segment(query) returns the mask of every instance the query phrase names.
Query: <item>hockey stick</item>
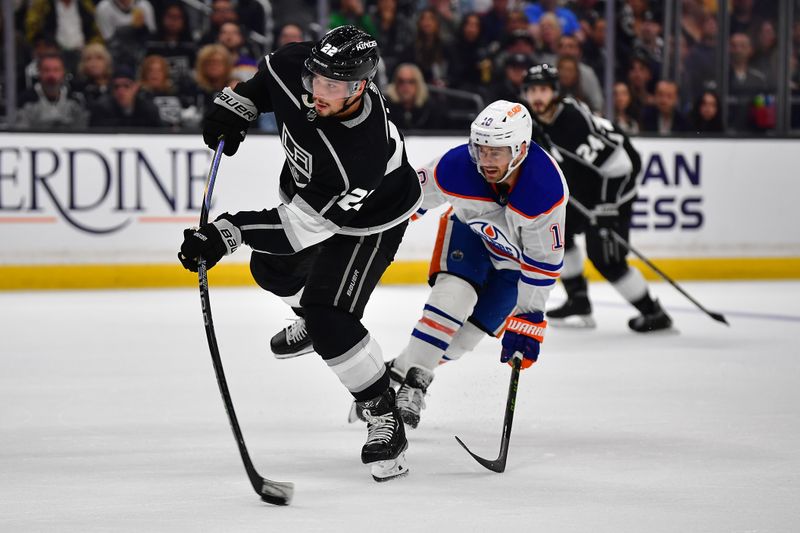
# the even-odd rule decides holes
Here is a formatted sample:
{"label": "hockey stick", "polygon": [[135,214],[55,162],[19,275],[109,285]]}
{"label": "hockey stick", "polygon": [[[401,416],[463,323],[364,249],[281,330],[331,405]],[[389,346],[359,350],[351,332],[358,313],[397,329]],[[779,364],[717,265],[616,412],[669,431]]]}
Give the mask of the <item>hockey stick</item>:
{"label": "hockey stick", "polygon": [[[271,481],[259,475],[250,458],[234,409],[227,384],[216,339],[211,311],[206,264],[205,260],[201,259],[198,264],[199,285],[205,330],[213,364],[219,388],[233,433],[236,439],[242,461],[248,477],[256,493],[267,503],[278,505],[288,505],[292,499],[294,488],[293,483]],[[207,224],[213,190],[217,172],[224,146],[224,138],[220,138],[219,142],[214,154],[211,167],[206,181],[200,219],[200,226]]]}
{"label": "hockey stick", "polygon": [[[613,228],[600,228],[599,233],[604,236],[609,234],[620,244],[636,256],[657,274],[671,285],[697,307],[713,319],[726,325],[730,325],[722,314],[710,311],[697,301],[665,273],[660,269],[622,237]],[[590,211],[577,200],[573,197],[570,197],[569,202],[575,208],[591,223],[593,218]]]}
{"label": "hockey stick", "polygon": [[505,412],[500,452],[498,458],[494,460],[488,460],[478,456],[471,451],[457,435],[455,438],[458,442],[476,461],[486,468],[495,472],[500,473],[504,472],[506,465],[513,419],[515,408],[515,403],[520,375],[521,359],[517,357],[514,357]]}

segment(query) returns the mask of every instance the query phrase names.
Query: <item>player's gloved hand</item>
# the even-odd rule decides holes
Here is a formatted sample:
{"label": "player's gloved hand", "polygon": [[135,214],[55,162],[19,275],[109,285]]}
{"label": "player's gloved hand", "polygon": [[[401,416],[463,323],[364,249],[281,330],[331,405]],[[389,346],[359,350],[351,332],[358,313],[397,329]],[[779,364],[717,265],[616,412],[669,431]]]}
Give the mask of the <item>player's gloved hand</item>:
{"label": "player's gloved hand", "polygon": [[183,267],[192,272],[197,272],[200,259],[206,260],[206,266],[209,270],[224,256],[234,252],[241,243],[241,231],[232,223],[230,215],[226,213],[219,216],[215,222],[201,226],[200,228],[184,230],[184,238],[178,257]]}
{"label": "player's gloved hand", "polygon": [[610,228],[614,226],[619,216],[619,212],[617,206],[613,204],[598,204],[591,212],[590,221],[591,225],[601,228]]}
{"label": "player's gloved hand", "polygon": [[230,156],[234,155],[238,149],[239,145],[245,138],[250,122],[258,117],[257,109],[251,100],[236,93],[231,89],[227,87],[216,96],[211,111],[203,118],[203,138],[206,145],[212,149],[216,149],[220,137],[224,137],[225,141],[224,154]]}
{"label": "player's gloved hand", "polygon": [[547,324],[541,312],[519,314],[511,317],[506,321],[506,328],[502,340],[502,348],[500,362],[512,365],[512,358],[518,353],[522,356],[521,369],[527,368],[537,361],[540,350],[540,344],[543,340],[543,336]]}

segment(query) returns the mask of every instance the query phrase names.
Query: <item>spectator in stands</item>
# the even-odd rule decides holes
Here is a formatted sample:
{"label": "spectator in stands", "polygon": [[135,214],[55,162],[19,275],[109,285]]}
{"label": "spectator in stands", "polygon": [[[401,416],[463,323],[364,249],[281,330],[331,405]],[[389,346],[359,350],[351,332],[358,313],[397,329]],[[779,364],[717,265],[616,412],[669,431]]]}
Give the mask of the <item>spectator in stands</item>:
{"label": "spectator in stands", "polygon": [[653,72],[660,73],[663,62],[664,52],[664,41],[661,35],[662,31],[661,25],[651,10],[644,13],[638,36],[634,41],[634,49],[646,56],[651,64],[651,69]]}
{"label": "spectator in stands", "polygon": [[702,24],[700,40],[691,47],[686,58],[682,70],[682,83],[689,101],[694,101],[708,83],[716,79],[716,51],[718,43],[718,27],[716,16],[707,13]]}
{"label": "spectator in stands", "polygon": [[632,58],[628,72],[627,81],[633,100],[632,109],[638,112],[646,106],[654,105],[654,99],[651,87],[653,80],[653,74],[648,60],[644,57],[637,55]]}
{"label": "spectator in stands", "polygon": [[146,50],[148,55],[159,55],[165,58],[170,66],[170,75],[173,80],[185,80],[190,78],[197,50],[197,46],[194,41],[188,15],[183,3],[178,0],[171,0],[163,9],[158,25],[158,29],[152,40],[148,42]]}
{"label": "spectator in stands", "polygon": [[493,43],[501,43],[504,39],[504,34],[506,30],[509,13],[509,0],[492,0],[492,8],[482,16],[481,26],[483,34],[484,40],[491,45]]}
{"label": "spectator in stands", "polygon": [[421,71],[417,65],[405,63],[398,66],[395,72],[393,80],[387,87],[385,92],[391,119],[401,131],[423,129],[439,129],[443,127],[443,118],[438,108],[430,98],[428,90]]}
{"label": "spectator in stands", "polygon": [[767,86],[773,90],[777,85],[778,59],[778,49],[777,36],[774,23],[768,20],[764,20],[759,25],[756,50],[752,60],[753,67],[765,74]]}
{"label": "spectator in stands", "polygon": [[447,86],[449,65],[452,55],[451,49],[442,41],[439,31],[439,21],[437,13],[431,9],[425,9],[420,13],[417,23],[417,30],[415,39],[406,49],[401,56],[403,62],[413,63],[419,66],[427,83],[441,87]]}
{"label": "spectator in stands", "polygon": [[705,0],[681,0],[681,32],[686,38],[690,48],[701,41],[704,33],[703,26],[708,15],[705,4]]}
{"label": "spectator in stands", "polygon": [[242,29],[238,24],[230,22],[225,22],[221,27],[218,34],[218,43],[224,46],[229,52],[233,60],[234,68],[231,76],[238,81],[246,81],[253,77],[257,70],[257,63],[253,51],[247,47],[242,33]]}
{"label": "spectator in stands", "polygon": [[756,33],[757,23],[757,19],[754,13],[754,0],[732,0],[732,5],[730,19],[730,31],[731,35],[739,33],[745,34],[751,37]]}
{"label": "spectator in stands", "polygon": [[579,92],[582,96],[582,100],[586,103],[593,112],[602,113],[604,100],[601,85],[593,69],[581,61],[582,52],[577,38],[573,36],[564,35],[559,38],[558,51],[559,59],[565,57],[574,58],[580,71],[578,78],[580,85]]}
{"label": "spectator in stands", "polygon": [[226,87],[231,85],[235,81],[232,77],[233,67],[233,59],[226,48],[218,44],[210,44],[202,47],[198,52],[195,68],[195,80],[201,94],[198,107],[202,116],[209,109],[216,94]]}
{"label": "spectator in stands", "polygon": [[155,55],[145,57],[140,67],[139,82],[141,89],[146,95],[157,107],[161,121],[166,125],[176,129],[182,127],[193,127],[199,124],[201,118],[192,97],[195,90],[187,87],[182,87],[170,77],[170,66],[165,57]]}
{"label": "spectator in stands", "polygon": [[557,18],[551,13],[545,13],[539,20],[539,39],[538,54],[540,62],[553,64],[557,61],[558,43],[561,36],[561,28]]}
{"label": "spectator in stands", "polygon": [[723,131],[718,94],[711,90],[705,90],[696,101],[691,113],[690,122],[690,130],[699,133],[720,133]]}
{"label": "spectator in stands", "polygon": [[363,30],[373,36],[377,36],[377,30],[373,23],[372,19],[366,14],[362,0],[340,0],[339,8],[331,11],[329,18],[329,28],[334,28],[346,25],[353,25]]}
{"label": "spectator in stands", "polygon": [[155,34],[157,29],[153,7],[148,0],[100,0],[96,9],[96,21],[101,34],[116,63],[126,62],[130,64],[137,64],[143,56],[145,51],[145,43],[151,34]]}
{"label": "spectator in stands", "polygon": [[559,95],[568,96],[585,103],[587,103],[581,88],[580,72],[577,60],[571,56],[562,56],[557,61],[556,65],[558,70],[560,90]]}
{"label": "spectator in stands", "polygon": [[655,94],[655,105],[645,107],[642,113],[641,123],[642,131],[649,132],[656,132],[662,135],[667,135],[672,133],[688,131],[688,129],[685,117],[678,111],[678,88],[674,81],[662,80],[657,83]]}
{"label": "spectator in stands", "polygon": [[740,131],[756,129],[751,116],[751,110],[755,98],[759,95],[764,95],[767,91],[766,77],[762,72],[752,67],[751,62],[753,51],[751,39],[746,33],[734,33],[730,38],[729,113],[729,126],[736,131]]}
{"label": "spectator in stands", "polygon": [[605,18],[597,17],[592,22],[586,34],[587,36],[582,45],[582,55],[583,61],[593,69],[598,80],[604,80],[607,57],[605,46],[605,41],[607,25]]}
{"label": "spectator in stands", "polygon": [[15,126],[21,129],[41,129],[45,130],[60,129],[80,130],[85,128],[88,118],[88,113],[84,106],[82,99],[71,93],[66,82],[66,72],[63,60],[59,54],[48,54],[41,56],[38,60],[39,79],[32,89],[21,95],[21,106],[18,111]]}
{"label": "spectator in stands", "polygon": [[42,36],[35,41],[31,49],[31,60],[24,68],[24,90],[32,89],[37,81],[39,76],[38,72],[39,58],[55,54],[60,56],[61,52],[59,47],[55,41],[48,37]]}
{"label": "spectator in stands", "polygon": [[515,101],[520,101],[523,82],[528,69],[535,63],[532,57],[524,54],[515,53],[507,56],[505,62],[503,76],[492,85],[490,101],[500,100]]}
{"label": "spectator in stands", "polygon": [[277,32],[277,36],[274,41],[275,45],[274,48],[275,50],[290,43],[300,42],[307,40],[304,29],[300,25],[290,22],[281,26]]}
{"label": "spectator in stands", "polygon": [[478,92],[480,88],[490,84],[492,71],[492,63],[488,56],[488,51],[486,45],[481,36],[481,17],[475,13],[469,13],[463,17],[455,47],[449,83],[449,87],[474,92]]}
{"label": "spectator in stands", "polygon": [[83,48],[76,77],[71,84],[76,93],[82,94],[86,107],[90,108],[98,98],[108,92],[113,66],[111,55],[103,44],[97,43],[90,43]]}
{"label": "spectator in stands", "polygon": [[379,45],[381,58],[388,72],[393,72],[401,56],[413,39],[414,29],[413,25],[408,17],[398,16],[398,7],[397,0],[378,0],[373,18],[373,24],[377,31],[376,39]]}
{"label": "spectator in stands", "polygon": [[133,68],[125,64],[116,66],[111,82],[111,93],[100,98],[91,109],[90,127],[121,128],[157,128],[163,126],[158,109],[152,101],[140,89],[139,83],[136,81]]}
{"label": "spectator in stands", "polygon": [[442,39],[446,44],[450,45],[454,42],[459,26],[458,16],[454,10],[452,0],[427,0],[427,6],[436,12],[438,16],[440,25],[440,31],[442,35]]}
{"label": "spectator in stands", "polygon": [[543,16],[550,14],[557,18],[558,24],[563,34],[568,35],[576,35],[579,39],[583,38],[580,25],[577,18],[573,12],[564,7],[559,7],[557,0],[540,0],[529,5],[525,10],[525,12],[531,25],[534,36],[538,36],[540,32],[539,24]]}
{"label": "spectator in stands", "polygon": [[506,28],[505,35],[512,35],[516,32],[524,32],[532,37],[533,37],[530,33],[529,23],[524,11],[520,10],[513,10],[508,13],[508,17],[506,23]]}
{"label": "spectator in stands", "polygon": [[633,101],[629,87],[623,82],[616,82],[613,88],[614,120],[618,125],[626,134],[630,135],[639,133],[638,114],[632,108]]}
{"label": "spectator in stands", "polygon": [[102,41],[95,19],[95,4],[90,0],[31,0],[25,17],[25,32],[28,42],[33,43],[39,38],[45,36],[55,41],[59,45],[68,72],[72,73],[76,72],[81,50],[87,44]]}
{"label": "spectator in stands", "polygon": [[209,16],[209,27],[199,40],[199,45],[204,46],[208,44],[213,44],[217,42],[218,34],[222,25],[227,22],[239,23],[239,17],[231,0],[212,0],[211,7],[211,12]]}

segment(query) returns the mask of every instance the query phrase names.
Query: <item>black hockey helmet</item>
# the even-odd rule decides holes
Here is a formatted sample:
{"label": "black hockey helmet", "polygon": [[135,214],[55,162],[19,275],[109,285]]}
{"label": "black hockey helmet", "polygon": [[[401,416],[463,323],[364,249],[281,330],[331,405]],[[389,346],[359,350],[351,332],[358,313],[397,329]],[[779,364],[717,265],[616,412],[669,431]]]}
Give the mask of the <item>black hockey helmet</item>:
{"label": "black hockey helmet", "polygon": [[541,85],[550,86],[557,95],[559,92],[560,86],[558,69],[553,65],[546,63],[542,63],[531,67],[526,74],[522,86],[523,92],[527,90],[530,86]]}
{"label": "black hockey helmet", "polygon": [[310,73],[341,81],[371,81],[377,70],[379,59],[377,41],[365,32],[351,25],[345,25],[331,30],[319,41],[314,45],[309,57],[305,60],[305,67]]}

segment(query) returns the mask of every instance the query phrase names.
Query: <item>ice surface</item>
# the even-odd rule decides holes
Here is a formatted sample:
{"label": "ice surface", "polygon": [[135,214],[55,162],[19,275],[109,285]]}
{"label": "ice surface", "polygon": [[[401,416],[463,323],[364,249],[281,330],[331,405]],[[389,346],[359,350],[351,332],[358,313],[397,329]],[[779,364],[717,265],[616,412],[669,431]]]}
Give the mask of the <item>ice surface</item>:
{"label": "ice surface", "polygon": [[[598,328],[593,331],[549,330],[539,364],[522,374],[507,471],[499,475],[481,468],[452,439],[457,433],[476,453],[493,459],[498,453],[509,368],[498,363],[498,342],[487,337],[473,354],[438,369],[419,429],[410,431],[409,478],[377,485],[358,458],[366,430],[346,423],[350,396],[315,354],[278,362],[268,352],[268,338],[287,323],[288,311],[277,299],[254,289],[210,289],[217,333],[230,387],[247,445],[262,476],[296,483],[295,502],[285,509],[266,505],[250,490],[217,388],[203,330],[198,293],[194,290],[0,293],[0,531],[258,531],[262,532],[333,531],[382,533],[386,531],[703,532],[800,530],[800,350],[800,282],[748,283],[686,283],[685,288],[711,309],[725,313],[732,325],[729,329],[701,314],[667,284],[652,286],[675,320],[679,333],[643,336],[627,331],[626,320],[635,313],[605,284],[591,285]],[[390,358],[402,348],[428,293],[424,287],[379,287],[364,320]]]}

